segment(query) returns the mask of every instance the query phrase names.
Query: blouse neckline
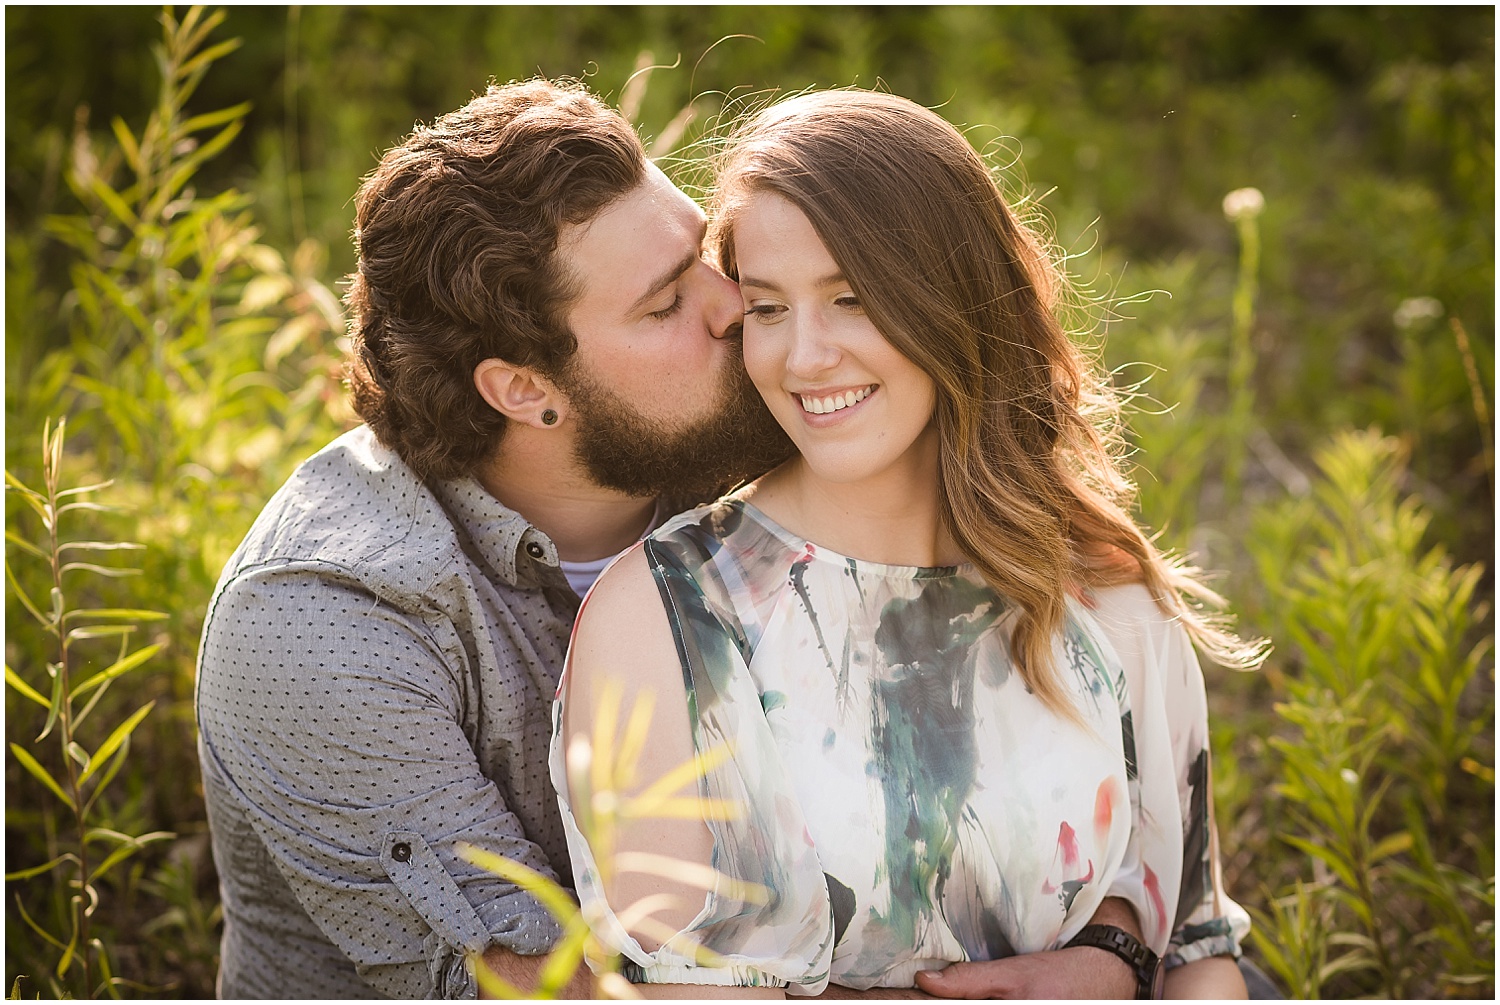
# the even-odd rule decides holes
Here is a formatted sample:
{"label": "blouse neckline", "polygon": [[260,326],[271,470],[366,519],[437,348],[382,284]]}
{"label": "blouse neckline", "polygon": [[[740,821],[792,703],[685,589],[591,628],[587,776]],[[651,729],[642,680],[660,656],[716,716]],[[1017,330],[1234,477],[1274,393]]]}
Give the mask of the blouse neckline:
{"label": "blouse neckline", "polygon": [[726,501],[738,507],[764,529],[777,538],[792,551],[815,561],[835,565],[848,570],[897,579],[939,579],[965,575],[973,572],[975,567],[969,562],[946,566],[919,566],[886,564],[847,556],[795,534],[777,522],[746,498],[732,494]]}

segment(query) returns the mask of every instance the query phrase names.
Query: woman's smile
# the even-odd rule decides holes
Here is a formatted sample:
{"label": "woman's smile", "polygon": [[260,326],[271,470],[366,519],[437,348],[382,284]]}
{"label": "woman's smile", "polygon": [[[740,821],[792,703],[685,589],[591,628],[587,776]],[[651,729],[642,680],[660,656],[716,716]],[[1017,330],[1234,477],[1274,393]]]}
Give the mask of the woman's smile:
{"label": "woman's smile", "polygon": [[[878,390],[879,384],[870,384],[858,388],[833,391],[815,391],[793,392],[793,396],[798,400],[807,416],[838,416],[843,418]],[[826,420],[818,425],[828,425]]]}

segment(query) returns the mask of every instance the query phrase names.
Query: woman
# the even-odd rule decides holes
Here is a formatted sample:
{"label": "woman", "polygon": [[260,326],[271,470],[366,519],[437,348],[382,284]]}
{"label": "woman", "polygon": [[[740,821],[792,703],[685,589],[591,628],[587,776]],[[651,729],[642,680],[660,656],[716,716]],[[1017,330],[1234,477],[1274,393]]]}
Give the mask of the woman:
{"label": "woman", "polygon": [[[584,909],[639,983],[735,986],[732,993],[817,994],[827,986],[943,989],[931,972],[958,961],[1003,960],[1001,988],[1017,995],[1149,996],[1157,957],[1179,965],[1169,990],[1205,995],[1245,993],[1231,960],[1249,920],[1219,889],[1210,809],[1203,686],[1188,636],[1222,662],[1248,666],[1256,656],[1182,598],[1217,599],[1159,554],[1128,516],[1129,488],[1109,449],[1115,405],[1096,369],[1071,342],[1055,316],[1061,280],[1038,242],[1006,205],[983,162],[953,126],[905,98],[839,90],[800,96],[763,111],[732,137],[715,193],[713,239],[725,273],[742,285],[745,369],[798,449],[793,458],[737,493],[672,520],[603,575],[579,618],[560,700],[553,764]],[[614,846],[713,867],[721,874],[709,896],[678,877],[622,872],[605,887],[572,813],[562,749],[615,723],[611,687],[652,700],[657,715],[636,776],[647,781],[699,756],[701,815],[626,822]],[[663,892],[675,898],[651,926],[626,907]]]}

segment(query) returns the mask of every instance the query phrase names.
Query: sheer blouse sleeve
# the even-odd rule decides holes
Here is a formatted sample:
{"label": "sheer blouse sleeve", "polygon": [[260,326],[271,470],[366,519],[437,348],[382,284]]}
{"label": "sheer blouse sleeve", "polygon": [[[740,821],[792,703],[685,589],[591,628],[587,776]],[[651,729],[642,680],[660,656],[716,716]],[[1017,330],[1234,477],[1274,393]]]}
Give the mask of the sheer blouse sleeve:
{"label": "sheer blouse sleeve", "polygon": [[1133,867],[1122,871],[1120,894],[1137,905],[1148,942],[1167,944],[1165,956],[1169,967],[1216,955],[1238,956],[1250,924],[1249,916],[1223,889],[1213,812],[1206,698],[1201,668],[1184,627],[1164,613],[1142,586],[1125,586],[1096,591],[1092,613],[1119,656],[1126,677],[1129,701],[1127,754],[1133,743],[1138,796],[1132,845]]}
{"label": "sheer blouse sleeve", "polygon": [[[668,549],[648,540],[645,554],[671,629],[681,668],[681,689],[665,685],[653,696],[658,704],[686,701],[692,749],[704,769],[698,787],[704,817],[681,822],[682,826],[706,826],[713,840],[710,861],[689,864],[712,867],[716,874],[696,916],[663,946],[649,953],[620,920],[629,907],[607,902],[590,837],[582,833],[569,799],[561,719],[569,700],[566,674],[555,706],[551,770],[567,835],[579,900],[598,938],[625,959],[624,974],[637,983],[784,987],[789,995],[816,995],[826,987],[834,938],[826,882],[809,833],[768,726],[731,610]],[[580,614],[580,625],[590,616],[587,603]],[[706,810],[716,806],[729,807],[726,813]],[[646,592],[643,604],[656,601]]]}

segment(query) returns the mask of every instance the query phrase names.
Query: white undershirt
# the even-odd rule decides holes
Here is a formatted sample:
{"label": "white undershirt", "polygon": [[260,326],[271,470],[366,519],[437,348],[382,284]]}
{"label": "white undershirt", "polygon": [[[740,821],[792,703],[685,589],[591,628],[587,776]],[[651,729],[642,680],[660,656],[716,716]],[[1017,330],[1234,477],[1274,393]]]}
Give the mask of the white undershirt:
{"label": "white undershirt", "polygon": [[[623,551],[600,559],[580,562],[572,562],[559,559],[559,566],[570,586],[579,597],[584,597],[605,568],[620,555]],[[643,539],[655,530],[664,519],[659,502],[651,520],[641,537]]]}
{"label": "white undershirt", "polygon": [[597,560],[580,562],[559,561],[559,565],[572,589],[580,597],[584,596],[607,565],[615,559],[618,555],[611,555]]}

